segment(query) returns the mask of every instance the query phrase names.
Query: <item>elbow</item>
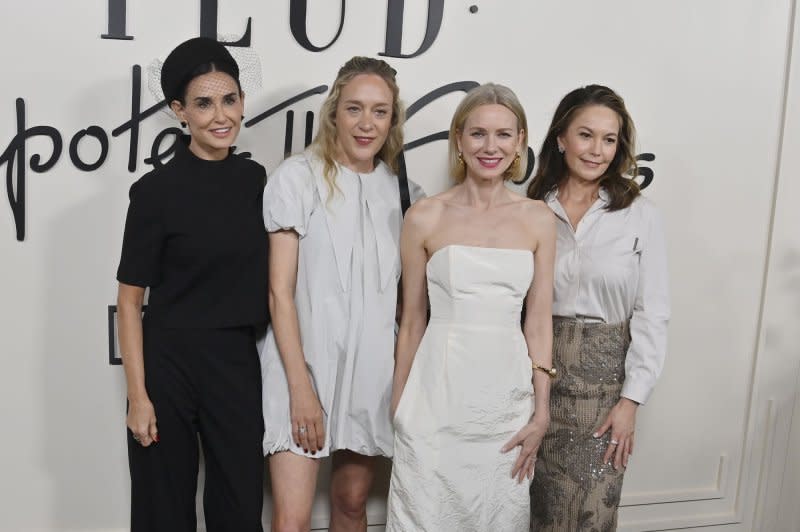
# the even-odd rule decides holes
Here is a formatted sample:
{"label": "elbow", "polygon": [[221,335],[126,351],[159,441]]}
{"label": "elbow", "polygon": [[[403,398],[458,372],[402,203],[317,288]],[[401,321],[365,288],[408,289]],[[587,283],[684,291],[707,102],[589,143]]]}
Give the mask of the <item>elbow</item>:
{"label": "elbow", "polygon": [[284,290],[277,290],[271,286],[268,295],[268,304],[270,313],[273,317],[279,314],[280,312],[285,310],[294,304],[294,295]]}
{"label": "elbow", "polygon": [[426,319],[420,319],[415,321],[411,324],[411,328],[410,330],[411,334],[415,337],[420,338],[423,336],[426,329],[427,323]]}
{"label": "elbow", "polygon": [[552,315],[549,313],[537,313],[528,315],[523,325],[523,333],[526,338],[531,339],[531,338],[552,337],[552,323],[553,325]]}
{"label": "elbow", "polygon": [[143,307],[144,293],[144,289],[136,287],[126,287],[118,291],[117,300],[117,313],[121,316],[125,314],[140,315]]}
{"label": "elbow", "polygon": [[398,333],[398,342],[401,337],[410,339],[413,338],[421,338],[425,331],[427,325],[427,321],[424,315],[412,316],[403,315]]}

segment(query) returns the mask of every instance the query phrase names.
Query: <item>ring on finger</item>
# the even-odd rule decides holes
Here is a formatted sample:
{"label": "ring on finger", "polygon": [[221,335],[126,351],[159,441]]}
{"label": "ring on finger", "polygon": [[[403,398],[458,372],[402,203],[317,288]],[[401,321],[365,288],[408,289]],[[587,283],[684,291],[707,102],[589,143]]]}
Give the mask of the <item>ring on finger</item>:
{"label": "ring on finger", "polygon": [[298,429],[298,433],[302,435],[303,434],[305,434],[307,430],[306,426],[300,426]]}
{"label": "ring on finger", "polygon": [[618,445],[619,442],[617,440],[613,439],[611,440],[610,441],[610,445]]}

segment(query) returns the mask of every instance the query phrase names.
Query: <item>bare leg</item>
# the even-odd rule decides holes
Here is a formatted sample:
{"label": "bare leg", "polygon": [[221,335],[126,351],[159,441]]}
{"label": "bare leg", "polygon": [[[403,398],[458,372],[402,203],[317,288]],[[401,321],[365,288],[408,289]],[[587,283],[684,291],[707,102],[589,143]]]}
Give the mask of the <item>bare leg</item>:
{"label": "bare leg", "polygon": [[310,527],[311,510],[314,498],[319,467],[319,460],[297,455],[287,450],[270,456],[269,460],[273,502],[272,527],[272,532],[308,532]]}
{"label": "bare leg", "polygon": [[367,528],[366,509],[366,504],[370,488],[374,478],[374,474],[377,457],[364,456],[350,451],[337,451],[333,456],[331,483],[331,518],[329,532],[365,532]]}

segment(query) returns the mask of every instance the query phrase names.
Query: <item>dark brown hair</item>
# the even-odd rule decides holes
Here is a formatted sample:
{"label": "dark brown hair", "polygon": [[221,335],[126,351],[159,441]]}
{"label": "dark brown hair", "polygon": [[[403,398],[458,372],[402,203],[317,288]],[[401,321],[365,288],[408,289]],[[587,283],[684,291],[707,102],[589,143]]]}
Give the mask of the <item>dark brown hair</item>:
{"label": "dark brown hair", "polygon": [[631,178],[638,174],[634,151],[635,139],[635,127],[622,98],[610,88],[600,85],[588,85],[569,92],[561,101],[556,110],[538,156],[538,168],[528,188],[527,194],[529,198],[542,200],[549,193],[555,190],[567,178],[568,170],[563,154],[559,152],[557,138],[566,131],[577,113],[588,106],[599,105],[609,108],[619,116],[620,124],[616,153],[606,172],[600,179],[600,183],[609,195],[607,210],[614,211],[628,207],[640,193],[639,185]]}

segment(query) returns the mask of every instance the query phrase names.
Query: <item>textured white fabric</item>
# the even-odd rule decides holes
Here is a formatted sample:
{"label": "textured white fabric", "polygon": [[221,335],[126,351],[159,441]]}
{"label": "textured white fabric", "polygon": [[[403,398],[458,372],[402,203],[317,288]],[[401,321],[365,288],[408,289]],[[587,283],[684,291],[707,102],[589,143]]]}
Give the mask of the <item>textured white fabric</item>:
{"label": "textured white fabric", "polygon": [[[400,274],[399,237],[402,219],[397,178],[383,162],[370,174],[358,174],[340,166],[336,182],[338,190],[331,195],[322,174],[322,163],[308,152],[285,160],[269,179],[264,192],[264,222],[268,232],[292,228],[300,235],[297,280],[295,298],[304,354],[310,376],[321,402],[325,417],[326,439],[324,449],[313,456],[292,442],[287,379],[271,326],[260,352],[262,368],[265,433],[263,447],[265,455],[286,450],[305,456],[323,457],[338,449],[348,449],[364,455],[392,456],[393,432],[389,417],[392,378],[397,282]],[[421,188],[409,181],[412,202],[423,195]]]}
{"label": "textured white fabric", "polygon": [[533,278],[533,256],[531,251],[450,245],[435,252],[427,265],[428,288],[431,305],[431,319],[416,355],[395,416],[395,453],[388,504],[387,532],[506,532],[527,531],[529,524],[529,481],[518,483],[510,474],[520,448],[501,455],[501,447],[528,422],[533,412],[532,369],[520,323],[521,306]]}
{"label": "textured white fabric", "polygon": [[626,376],[621,395],[641,403],[647,400],[662,369],[667,347],[667,326],[670,314],[666,249],[663,220],[653,203],[640,195],[628,208],[610,212],[605,209],[608,199],[606,191],[601,188],[599,197],[574,229],[554,192],[545,199],[558,218],[553,314],[557,316],[579,318],[613,324],[630,320],[631,343],[626,358]]}

